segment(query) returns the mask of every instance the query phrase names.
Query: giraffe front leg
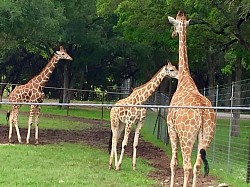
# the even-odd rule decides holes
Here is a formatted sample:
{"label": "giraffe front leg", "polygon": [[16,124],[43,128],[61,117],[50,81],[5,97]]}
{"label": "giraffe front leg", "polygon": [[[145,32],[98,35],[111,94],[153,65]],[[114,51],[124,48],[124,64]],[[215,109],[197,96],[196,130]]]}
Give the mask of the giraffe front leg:
{"label": "giraffe front leg", "polygon": [[124,154],[124,152],[128,142],[128,138],[130,133],[132,124],[130,123],[128,124],[126,124],[124,136],[124,138],[122,142],[122,147],[120,156],[118,164],[116,166],[116,170],[120,170],[121,165]]}
{"label": "giraffe front leg", "polygon": [[134,171],[136,168],[136,156],[138,143],[139,139],[140,131],[143,125],[143,122],[145,121],[140,121],[137,125],[135,132],[133,146],[133,159],[132,166]]}
{"label": "giraffe front leg", "polygon": [[35,112],[35,144],[39,144],[38,137],[39,133],[38,132],[39,128],[38,130],[39,126],[38,128],[39,122],[39,118],[40,110],[40,106],[37,106]]}
{"label": "giraffe front leg", "polygon": [[29,144],[30,135],[31,127],[33,119],[33,118],[35,107],[36,106],[32,105],[31,104],[29,117],[28,124],[28,128],[26,140],[26,143]]}

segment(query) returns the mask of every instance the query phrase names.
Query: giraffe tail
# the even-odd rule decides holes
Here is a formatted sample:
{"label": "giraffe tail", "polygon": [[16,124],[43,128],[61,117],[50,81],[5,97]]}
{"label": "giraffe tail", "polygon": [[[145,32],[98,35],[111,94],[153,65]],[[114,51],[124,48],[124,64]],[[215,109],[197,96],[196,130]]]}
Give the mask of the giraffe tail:
{"label": "giraffe tail", "polygon": [[112,129],[110,133],[109,145],[108,149],[110,155],[111,152],[112,144],[112,138],[113,134],[112,133]]}
{"label": "giraffe tail", "polygon": [[201,158],[204,164],[204,177],[207,176],[208,176],[209,170],[209,166],[208,162],[206,158],[206,153],[205,149],[200,149],[200,152]]}

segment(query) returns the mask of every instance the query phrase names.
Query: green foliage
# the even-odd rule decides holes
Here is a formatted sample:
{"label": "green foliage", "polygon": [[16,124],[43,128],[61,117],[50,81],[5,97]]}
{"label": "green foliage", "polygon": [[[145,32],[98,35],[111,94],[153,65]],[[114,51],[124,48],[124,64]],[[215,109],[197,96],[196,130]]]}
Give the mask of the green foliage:
{"label": "green foliage", "polygon": [[[33,69],[24,65],[26,63],[35,64],[47,61],[59,45],[63,45],[73,57],[73,62],[69,67],[70,88],[89,89],[101,88],[103,90],[110,86],[118,86],[127,78],[131,78],[139,83],[143,83],[150,78],[165,61],[169,60],[176,64],[178,60],[178,39],[171,39],[172,26],[168,21],[167,15],[174,17],[179,10],[184,10],[191,22],[187,32],[187,39],[189,63],[192,72],[197,75],[206,82],[210,68],[207,62],[212,60],[218,70],[223,69],[223,72],[216,71],[216,77],[223,76],[225,72],[233,74],[235,62],[228,61],[227,56],[233,49],[237,49],[237,56],[242,56],[244,68],[249,68],[249,56],[250,42],[249,33],[250,28],[249,19],[249,4],[248,0],[234,1],[230,0],[222,1],[196,1],[150,0],[139,1],[127,0],[74,0],[70,1],[54,0],[46,0],[39,2],[32,0],[2,0],[0,7],[0,37],[1,77],[6,77],[7,81],[23,82],[31,77],[31,73],[26,69]],[[60,66],[52,82],[58,87],[62,84],[62,74],[64,66]],[[96,76],[101,72],[102,76]]]}
{"label": "green foliage", "polygon": [[34,0],[27,0],[14,1],[16,0],[6,1],[4,0],[0,6],[1,23],[0,29],[10,37],[17,42],[15,47],[24,46],[28,51],[32,53],[36,53],[38,48],[43,44],[52,43],[57,43],[62,36],[60,35],[62,28],[62,24],[67,21],[63,13],[63,7],[55,4],[50,0],[38,2]]}

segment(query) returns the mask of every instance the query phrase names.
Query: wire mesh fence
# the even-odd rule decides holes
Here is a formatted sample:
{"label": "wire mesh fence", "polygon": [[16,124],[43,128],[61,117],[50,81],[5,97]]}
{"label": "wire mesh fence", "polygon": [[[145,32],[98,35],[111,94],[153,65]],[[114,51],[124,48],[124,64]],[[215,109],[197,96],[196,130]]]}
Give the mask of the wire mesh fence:
{"label": "wire mesh fence", "polygon": [[[235,82],[229,85],[221,85],[214,88],[206,88],[199,91],[211,100],[217,115],[216,128],[215,134],[207,155],[211,165],[210,169],[223,171],[234,177],[247,182],[250,181],[250,131],[250,80],[246,80],[239,82]],[[58,101],[51,103],[39,103],[42,105],[66,106],[70,110],[71,107],[81,106],[98,107],[112,107],[114,103],[118,100],[126,97],[130,94],[129,90],[119,92],[113,91],[97,91],[89,90],[67,89],[66,91],[70,93],[70,103],[58,103]],[[157,114],[155,120],[153,131],[157,138],[168,144],[169,142],[166,123],[167,110],[169,103],[169,94],[156,92],[150,97],[144,105],[140,105],[140,107],[145,107],[153,111]],[[45,91],[47,99],[55,99],[57,100],[65,89],[59,88],[46,87]],[[193,149],[193,155],[196,155],[197,151],[197,145],[195,145]],[[6,100],[2,100],[2,104],[10,104]],[[100,114],[100,118],[103,118],[103,109]],[[3,98],[7,98],[7,94],[6,92]],[[94,100],[94,104],[89,102]]]}

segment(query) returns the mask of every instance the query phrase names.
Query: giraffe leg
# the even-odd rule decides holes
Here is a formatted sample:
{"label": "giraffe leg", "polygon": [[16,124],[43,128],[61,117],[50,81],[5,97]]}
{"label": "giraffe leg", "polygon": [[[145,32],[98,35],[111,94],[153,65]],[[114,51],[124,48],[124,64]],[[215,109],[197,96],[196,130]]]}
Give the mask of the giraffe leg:
{"label": "giraffe leg", "polygon": [[193,180],[192,187],[196,187],[197,185],[197,180],[200,173],[201,163],[202,162],[201,157],[200,151],[202,142],[201,143],[202,139],[202,137],[201,130],[198,135],[198,145],[197,156],[196,161],[194,165],[193,172]]}
{"label": "giraffe leg", "polygon": [[12,109],[12,118],[11,122],[13,122],[15,126],[18,140],[19,143],[22,143],[20,134],[18,124],[18,114],[19,106],[18,105],[14,105]]}
{"label": "giraffe leg", "polygon": [[9,143],[11,143],[11,139],[13,127],[12,128],[13,118],[13,114],[12,116],[13,112],[11,110],[10,115],[8,120],[9,128],[9,135],[8,139]]}
{"label": "giraffe leg", "polygon": [[27,132],[26,143],[29,144],[30,135],[31,127],[33,119],[35,107],[36,106],[32,105],[31,104],[29,117],[28,124],[28,131]]}
{"label": "giraffe leg", "polygon": [[187,187],[188,185],[188,180],[191,172],[192,172],[191,155],[193,147],[194,141],[195,143],[195,137],[197,136],[194,136],[187,140],[185,138],[185,140],[180,137],[180,142],[182,154],[183,160],[184,179],[183,187]]}
{"label": "giraffe leg", "polygon": [[38,144],[39,143],[38,138],[38,134],[39,136],[38,131],[39,118],[40,110],[40,106],[36,106],[35,111],[35,144]]}
{"label": "giraffe leg", "polygon": [[110,154],[109,165],[109,169],[112,169],[113,156],[115,155],[115,166],[117,162],[117,151],[116,146],[117,148],[117,143],[116,138],[117,140],[116,136],[117,138],[117,131],[114,127],[114,129],[112,129],[112,145]]}
{"label": "giraffe leg", "polygon": [[200,154],[200,148],[198,148],[197,156],[195,164],[193,170],[193,180],[192,187],[196,187],[197,185],[197,180],[199,176],[200,173],[201,163],[202,162]]}
{"label": "giraffe leg", "polygon": [[170,137],[172,152],[172,156],[170,164],[171,172],[171,180],[170,187],[174,187],[176,171],[176,168],[178,164],[178,160],[177,156],[178,150],[178,137],[176,132],[172,126],[173,125],[168,125],[169,139]]}
{"label": "giraffe leg", "polygon": [[[191,159],[191,152],[190,152],[191,150],[186,147],[187,148],[183,148],[182,146],[183,165],[184,174],[184,178],[183,187],[187,187],[188,185],[188,181],[190,174],[192,170]],[[184,150],[184,149],[188,149],[189,150]]]}
{"label": "giraffe leg", "polygon": [[111,120],[112,139],[112,145],[110,155],[109,165],[109,169],[113,168],[112,167],[113,157],[115,154],[115,165],[116,167],[118,162],[117,149],[117,143],[122,132],[123,132],[124,128],[124,124],[119,122],[119,119],[115,119],[117,120]]}
{"label": "giraffe leg", "polygon": [[209,167],[208,163],[206,159],[206,151],[209,146],[214,135],[215,125],[215,116],[213,112],[210,111],[212,110],[209,110],[205,112],[204,120],[202,121],[206,121],[203,124],[203,129],[201,129],[198,136],[198,140],[199,144],[198,145],[197,158],[194,166],[193,175],[193,187],[196,187],[197,185],[197,181],[198,177],[200,174],[200,170],[202,162],[203,161],[205,173],[204,172],[204,176],[208,175],[209,171]]}
{"label": "giraffe leg", "polygon": [[118,164],[116,166],[116,170],[119,170],[121,166],[122,161],[124,154],[124,152],[128,142],[128,138],[131,130],[132,123],[127,123],[129,124],[126,124],[124,136],[124,138],[122,142],[122,147],[120,156]]}
{"label": "giraffe leg", "polygon": [[133,146],[133,163],[132,161],[133,170],[137,169],[136,168],[136,157],[138,142],[141,128],[142,128],[144,120],[142,121],[141,121],[138,123],[136,128],[135,131]]}

